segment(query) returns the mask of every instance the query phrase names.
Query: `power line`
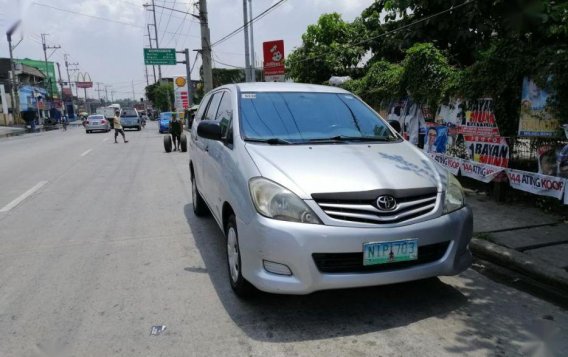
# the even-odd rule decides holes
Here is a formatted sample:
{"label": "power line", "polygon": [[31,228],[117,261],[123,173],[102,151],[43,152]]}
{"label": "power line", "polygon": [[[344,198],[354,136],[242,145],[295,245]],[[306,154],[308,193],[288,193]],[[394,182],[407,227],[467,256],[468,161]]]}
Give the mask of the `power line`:
{"label": "power line", "polygon": [[141,29],[145,29],[143,27],[130,23],[114,20],[109,19],[102,17],[87,14],[74,11],[60,8],[42,3],[34,2],[33,5],[44,7],[63,12],[71,13],[77,15],[88,17],[103,21],[115,23],[129,26]]}
{"label": "power line", "polygon": [[[170,23],[173,11],[171,9],[169,15],[164,32],[167,31],[168,27]],[[172,8],[176,8],[175,7],[176,2],[174,0],[174,5],[173,3]],[[161,41],[163,41],[165,36],[163,33]],[[183,21],[185,21],[185,17],[188,15],[186,13]]]}
{"label": "power line", "polygon": [[252,19],[249,20],[249,21],[225,36],[217,41],[213,43],[212,43],[210,47],[213,47],[225,41],[239,33],[244,30],[245,27],[254,22],[260,19],[265,16],[270,12],[285,2],[287,0],[279,0],[279,1],[268,8]]}

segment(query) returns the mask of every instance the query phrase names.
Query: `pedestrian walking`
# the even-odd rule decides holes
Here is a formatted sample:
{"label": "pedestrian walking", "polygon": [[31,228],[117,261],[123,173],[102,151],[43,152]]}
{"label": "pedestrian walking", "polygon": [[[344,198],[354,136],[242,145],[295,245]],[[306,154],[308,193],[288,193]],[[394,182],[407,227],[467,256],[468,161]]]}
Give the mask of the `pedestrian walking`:
{"label": "pedestrian walking", "polygon": [[176,113],[172,113],[172,118],[169,126],[170,130],[170,133],[172,137],[173,145],[174,146],[173,151],[177,151],[175,150],[181,151],[180,147],[181,145],[181,136],[183,129],[183,125],[182,121],[177,118],[177,114]]}
{"label": "pedestrian walking", "polygon": [[115,143],[117,143],[117,139],[119,132],[122,136],[125,144],[129,142],[126,140],[124,131],[122,126],[120,122],[120,118],[119,113],[120,112],[116,111],[114,116],[113,121],[115,132],[114,136],[115,140]]}

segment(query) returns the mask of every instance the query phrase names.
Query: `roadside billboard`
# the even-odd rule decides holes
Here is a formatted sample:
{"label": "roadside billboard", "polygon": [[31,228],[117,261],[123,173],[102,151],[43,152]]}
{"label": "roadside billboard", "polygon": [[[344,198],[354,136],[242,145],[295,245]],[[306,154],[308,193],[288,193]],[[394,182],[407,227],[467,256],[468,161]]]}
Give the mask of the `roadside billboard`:
{"label": "roadside billboard", "polygon": [[45,60],[34,60],[26,58],[24,59],[16,59],[13,61],[33,67],[39,70],[45,74],[47,69],[47,76],[50,82],[50,87],[49,91],[54,97],[58,97],[58,91],[55,70],[54,62],[47,62],[47,68]]}
{"label": "roadside billboard", "polygon": [[526,77],[523,80],[522,93],[521,110],[518,133],[519,136],[528,137],[552,137],[557,136],[560,126],[558,118],[555,118],[547,103],[550,94],[547,90],[539,88],[530,78]]}
{"label": "roadside billboard", "polygon": [[265,81],[269,82],[280,81],[284,81],[285,70],[284,45],[284,40],[277,40],[275,41],[268,41],[263,43],[264,65],[264,73]]}

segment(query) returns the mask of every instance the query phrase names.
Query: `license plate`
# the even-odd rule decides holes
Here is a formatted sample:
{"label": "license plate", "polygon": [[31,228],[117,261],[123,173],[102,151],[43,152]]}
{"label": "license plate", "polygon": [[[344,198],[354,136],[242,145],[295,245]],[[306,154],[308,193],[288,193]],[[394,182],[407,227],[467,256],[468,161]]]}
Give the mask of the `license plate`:
{"label": "license plate", "polygon": [[417,239],[405,239],[407,240],[402,240],[386,242],[379,242],[363,243],[363,265],[373,265],[415,260],[418,258],[418,248]]}

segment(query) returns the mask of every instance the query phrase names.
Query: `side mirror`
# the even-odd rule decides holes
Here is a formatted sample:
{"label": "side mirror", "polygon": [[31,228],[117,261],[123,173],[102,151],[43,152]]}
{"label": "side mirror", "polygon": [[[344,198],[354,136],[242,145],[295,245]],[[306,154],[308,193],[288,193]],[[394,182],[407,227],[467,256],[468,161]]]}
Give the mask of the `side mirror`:
{"label": "side mirror", "polygon": [[388,120],[389,125],[394,129],[400,134],[402,131],[400,123],[398,120]]}
{"label": "side mirror", "polygon": [[211,120],[205,120],[200,122],[197,128],[197,135],[206,139],[216,140],[218,141],[222,140],[222,136],[220,124],[219,122]]}

